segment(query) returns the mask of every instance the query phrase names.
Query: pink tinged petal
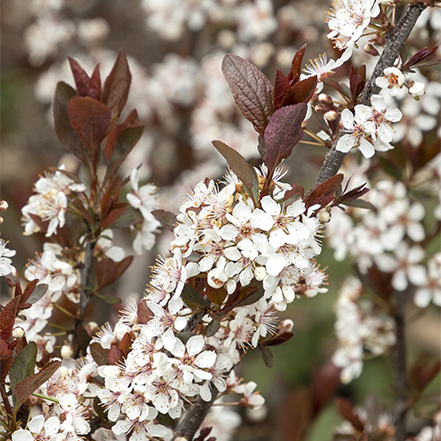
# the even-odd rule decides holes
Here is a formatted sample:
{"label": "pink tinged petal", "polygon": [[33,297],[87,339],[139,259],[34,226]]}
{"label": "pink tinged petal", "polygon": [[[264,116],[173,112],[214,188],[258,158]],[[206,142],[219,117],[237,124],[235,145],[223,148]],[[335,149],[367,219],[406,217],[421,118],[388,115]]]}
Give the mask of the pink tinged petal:
{"label": "pink tinged petal", "polygon": [[216,352],[212,351],[204,351],[197,356],[195,362],[196,365],[201,368],[211,368],[215,364],[217,356]]}
{"label": "pink tinged petal", "polygon": [[424,308],[428,306],[431,300],[432,294],[431,296],[431,291],[427,288],[422,288],[417,291],[414,297],[414,301],[415,305],[421,308]]}
{"label": "pink tinged petal", "polygon": [[203,348],[205,344],[205,340],[203,336],[201,335],[197,335],[192,337],[188,340],[186,345],[188,354],[192,357],[200,353]]}
{"label": "pink tinged petal", "polygon": [[224,248],[224,253],[226,258],[232,261],[236,261],[240,259],[242,256],[240,252],[237,248],[237,247],[232,246],[225,249]]}
{"label": "pink tinged petal", "polygon": [[169,411],[170,407],[170,400],[169,396],[162,393],[158,393],[158,394],[154,396],[152,400],[155,407],[160,413],[165,414]]}
{"label": "pink tinged petal", "polygon": [[397,291],[401,291],[405,290],[408,286],[407,274],[406,273],[403,269],[398,269],[393,275],[391,284]]}
{"label": "pink tinged petal", "polygon": [[133,420],[139,417],[141,413],[141,409],[139,405],[140,404],[134,403],[132,405],[128,407],[125,411],[128,417]]}
{"label": "pink tinged petal", "polygon": [[268,258],[266,265],[267,273],[272,276],[278,276],[283,269],[284,269],[286,264],[286,260],[284,256],[282,254],[276,253],[275,253]]}
{"label": "pink tinged petal", "polygon": [[207,383],[206,381],[199,389],[199,394],[201,397],[205,402],[209,402],[211,400],[212,396],[208,381]]}
{"label": "pink tinged petal", "polygon": [[386,119],[392,122],[397,122],[401,120],[402,118],[402,113],[399,109],[395,108],[391,108],[387,110],[385,114]]}
{"label": "pink tinged petal", "polygon": [[353,114],[350,110],[346,109],[345,108],[341,114],[341,121],[344,127],[349,130],[353,128],[354,124],[354,116]]}
{"label": "pink tinged petal", "polygon": [[372,144],[368,142],[365,138],[361,137],[360,140],[359,148],[361,152],[365,158],[370,158],[374,155],[375,151]]}
{"label": "pink tinged petal", "polygon": [[175,344],[178,340],[175,335],[172,329],[169,329],[162,334],[162,338],[164,345],[164,346],[167,350],[172,351],[174,348]]}
{"label": "pink tinged petal", "polygon": [[12,434],[12,441],[34,441],[35,438],[34,437],[28,430],[25,430],[21,428],[20,428]]}
{"label": "pink tinged petal", "polygon": [[353,135],[346,134],[339,139],[337,143],[336,149],[341,152],[346,153],[348,152],[354,147],[356,139]]}
{"label": "pink tinged petal", "polygon": [[118,421],[113,427],[112,425],[112,431],[117,435],[121,435],[127,433],[132,426],[132,422],[129,420],[120,420],[122,421]]}
{"label": "pink tinged petal", "polygon": [[426,272],[425,267],[421,265],[417,265],[410,268],[409,267],[408,273],[409,281],[413,284],[418,286],[425,282],[426,278]]}
{"label": "pink tinged petal", "polygon": [[32,432],[38,434],[42,431],[44,424],[45,421],[43,415],[39,415],[35,417],[28,423],[28,429]]}
{"label": "pink tinged petal", "polygon": [[412,223],[407,226],[407,234],[411,240],[412,239],[415,242],[419,242],[425,239],[425,231],[423,226],[419,223]]}
{"label": "pink tinged petal", "polygon": [[118,403],[114,403],[109,407],[108,412],[107,414],[110,421],[116,421],[118,418],[120,414],[120,406]]}
{"label": "pink tinged petal", "polygon": [[53,291],[53,292],[64,289],[65,283],[65,277],[62,275],[58,275],[54,277],[53,277],[50,283],[49,284],[49,290]]}
{"label": "pink tinged petal", "polygon": [[382,141],[388,143],[392,141],[394,135],[394,131],[391,126],[383,124],[378,128],[378,135],[381,140]]}
{"label": "pink tinged petal", "polygon": [[257,213],[256,217],[253,218],[251,222],[251,226],[254,228],[258,228],[264,231],[268,231],[272,228],[274,224],[274,220],[271,215],[262,211],[261,213]]}
{"label": "pink tinged petal", "polygon": [[261,205],[264,211],[269,214],[276,216],[280,214],[281,212],[281,206],[270,196],[265,196],[261,201]]}
{"label": "pink tinged petal", "polygon": [[176,338],[175,343],[173,347],[173,350],[171,351],[174,356],[178,358],[182,358],[185,354],[185,347],[184,343],[180,340]]}
{"label": "pink tinged petal", "polygon": [[372,110],[370,107],[363,105],[356,105],[355,108],[355,121],[360,124],[362,124],[366,122],[368,118],[372,117]]}

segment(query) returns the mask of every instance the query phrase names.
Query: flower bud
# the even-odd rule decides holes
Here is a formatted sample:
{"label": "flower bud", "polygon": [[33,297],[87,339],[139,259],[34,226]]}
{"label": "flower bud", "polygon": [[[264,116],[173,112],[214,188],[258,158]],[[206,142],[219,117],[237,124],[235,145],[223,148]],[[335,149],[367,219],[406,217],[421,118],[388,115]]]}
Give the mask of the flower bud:
{"label": "flower bud", "polygon": [[409,92],[412,96],[417,97],[425,94],[425,84],[420,82],[412,81],[411,86],[409,89]]}
{"label": "flower bud", "polygon": [[379,53],[377,49],[370,43],[369,43],[364,46],[364,51],[368,54],[374,56],[379,56]]}
{"label": "flower bud", "polygon": [[60,377],[64,378],[69,376],[70,371],[68,370],[70,369],[65,366],[60,366],[59,370],[58,371],[60,375]]}
{"label": "flower bud", "polygon": [[330,110],[324,114],[325,119],[329,121],[334,121],[338,118],[339,114],[338,112],[334,110]]}
{"label": "flower bud", "polygon": [[317,215],[317,219],[322,223],[328,223],[331,217],[330,213],[326,210],[321,210]]}
{"label": "flower bud", "polygon": [[328,95],[324,93],[320,93],[318,97],[318,101],[323,104],[332,105],[333,103],[332,98]]}
{"label": "flower bud", "polygon": [[294,322],[290,319],[283,319],[279,324],[279,334],[290,332],[291,332],[294,326]]}
{"label": "flower bud", "polygon": [[12,337],[15,338],[19,338],[23,337],[24,333],[24,332],[23,328],[19,327],[18,327],[14,329],[13,329],[12,333]]}
{"label": "flower bud", "polygon": [[323,114],[328,111],[328,106],[326,106],[322,104],[319,104],[315,106],[314,109],[317,113],[321,113]]}
{"label": "flower bud", "polygon": [[74,354],[73,348],[71,346],[67,345],[63,345],[60,353],[62,358],[65,359],[69,359],[73,358]]}
{"label": "flower bud", "polygon": [[254,271],[254,274],[257,281],[261,281],[264,280],[267,275],[266,268],[262,266],[260,267],[256,267]]}
{"label": "flower bud", "polygon": [[98,325],[96,322],[92,321],[90,322],[89,322],[85,325],[85,329],[87,332],[89,336],[91,336],[95,335],[97,330],[98,330]]}
{"label": "flower bud", "polygon": [[8,204],[5,200],[1,200],[0,203],[0,211],[4,211],[8,208]]}

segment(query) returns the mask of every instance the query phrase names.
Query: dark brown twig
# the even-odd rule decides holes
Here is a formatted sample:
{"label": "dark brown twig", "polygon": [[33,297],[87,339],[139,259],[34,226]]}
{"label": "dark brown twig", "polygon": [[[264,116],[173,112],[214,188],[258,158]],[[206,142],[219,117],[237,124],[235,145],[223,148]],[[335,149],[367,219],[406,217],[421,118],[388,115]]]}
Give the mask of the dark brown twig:
{"label": "dark brown twig", "polygon": [[[402,15],[398,23],[391,32],[386,35],[386,42],[384,50],[377,64],[371,77],[367,83],[361,95],[360,100],[362,102],[368,101],[372,95],[378,93],[380,89],[375,83],[376,79],[383,74],[385,68],[392,67],[400,51],[408,37],[421,13],[426,7],[423,3],[413,4],[408,6]],[[347,154],[336,150],[337,139],[325,157],[324,163],[316,179],[314,186],[316,186],[337,174]]]}

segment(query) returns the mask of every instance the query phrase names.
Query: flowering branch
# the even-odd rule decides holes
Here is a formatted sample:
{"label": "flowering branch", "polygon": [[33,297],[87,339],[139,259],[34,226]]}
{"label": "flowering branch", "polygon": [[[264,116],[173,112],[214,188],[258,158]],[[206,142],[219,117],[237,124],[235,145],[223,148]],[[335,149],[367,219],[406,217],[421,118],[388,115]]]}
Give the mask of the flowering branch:
{"label": "flowering branch", "polygon": [[179,437],[185,437],[189,440],[192,440],[196,432],[200,427],[203,421],[207,415],[214,402],[218,397],[219,393],[215,387],[211,388],[212,397],[210,401],[206,402],[199,396],[195,403],[192,406],[187,413],[185,417],[176,429],[175,434],[172,441],[179,439]]}
{"label": "flowering branch", "polygon": [[395,431],[396,441],[405,441],[407,435],[406,424],[406,416],[408,408],[407,399],[407,381],[406,356],[407,352],[406,347],[405,322],[405,316],[406,292],[396,292],[395,297],[397,301],[396,310],[393,316],[395,322],[396,332],[396,343],[394,349],[393,358],[395,373],[395,385],[396,389],[395,406]]}
{"label": "flowering branch", "polygon": [[[373,94],[377,93],[380,89],[375,83],[376,79],[383,74],[385,68],[392,67],[401,49],[420,15],[426,7],[423,3],[413,4],[408,6],[402,15],[399,22],[390,33],[386,35],[386,42],[384,50],[377,64],[371,77],[367,83],[360,97],[361,102],[368,101]],[[326,156],[322,167],[316,179],[314,186],[316,186],[337,174],[347,154],[337,150],[338,138],[336,140]]]}

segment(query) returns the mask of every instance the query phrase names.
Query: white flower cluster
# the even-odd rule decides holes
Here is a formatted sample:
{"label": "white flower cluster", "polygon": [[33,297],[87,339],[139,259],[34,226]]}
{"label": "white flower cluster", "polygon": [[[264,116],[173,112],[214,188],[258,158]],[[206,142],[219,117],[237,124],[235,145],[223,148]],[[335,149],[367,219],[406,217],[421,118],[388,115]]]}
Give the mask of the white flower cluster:
{"label": "white flower cluster", "polygon": [[335,210],[327,231],[330,242],[335,251],[335,258],[342,261],[348,253],[353,257],[361,273],[365,274],[374,265],[383,272],[391,274],[391,286],[398,291],[404,291],[410,283],[416,287],[415,302],[419,307],[425,307],[432,301],[437,305],[441,306],[441,282],[440,253],[436,253],[429,258],[426,265],[422,264],[426,256],[423,246],[418,245],[427,237],[422,223],[425,213],[425,209],[421,202],[411,202],[405,185],[401,182],[384,181],[378,182],[368,194],[368,200],[374,204],[377,210],[356,210],[350,215],[339,210]]}
{"label": "white flower cluster", "polygon": [[96,363],[88,359],[83,361],[81,365],[72,369],[64,366],[60,367],[51,378],[38,389],[38,393],[51,398],[43,401],[43,414],[34,416],[28,423],[26,429],[19,428],[12,435],[12,441],[29,441],[37,439],[56,441],[77,441],[84,440],[83,436],[90,432],[90,426],[87,420],[89,416],[87,407],[92,404],[88,398],[94,398],[93,387],[87,380],[87,376],[94,373],[97,367]]}
{"label": "white flower cluster", "polygon": [[245,1],[229,0],[216,1],[212,0],[195,1],[189,0],[168,0],[160,2],[153,0],[143,0],[141,5],[146,14],[146,24],[149,29],[155,31],[164,39],[175,41],[179,40],[187,29],[193,32],[201,31],[209,23],[236,26],[238,35],[242,41],[263,40],[276,31],[277,22],[273,14],[273,6],[270,0]]}
{"label": "white flower cluster", "polygon": [[344,135],[340,137],[337,143],[336,149],[345,153],[358,146],[364,157],[369,158],[373,156],[376,151],[387,151],[394,147],[389,143],[393,140],[394,132],[390,123],[399,121],[403,115],[397,108],[389,107],[382,96],[374,94],[371,98],[371,107],[364,105],[355,105],[355,115],[348,109],[343,110],[341,117],[341,121],[344,128]]}
{"label": "white flower cluster", "polygon": [[[221,393],[230,391],[244,395],[240,402],[244,406],[255,408],[262,407],[264,399],[254,391],[255,383],[240,384],[232,372],[228,381],[227,377],[249,346],[256,347],[261,339],[278,332],[276,309],[283,310],[295,298],[297,288],[311,296],[326,290],[320,287],[325,278],[313,263],[313,259],[320,251],[320,246],[315,237],[321,230],[320,222],[313,216],[314,208],[307,211],[301,200],[285,207],[268,195],[261,200],[262,208],[255,209],[235,176],[230,176],[229,183],[219,191],[214,182],[206,180],[196,185],[190,192],[180,211],[172,245],[172,256],[160,259],[153,269],[153,276],[145,298],[140,304],[129,304],[113,331],[108,325],[93,339],[107,351],[130,335],[132,342],[127,356],[117,364],[100,366],[97,373],[104,379],[105,387],[96,392],[108,413],[108,418],[116,423],[112,428],[115,435],[131,434],[131,441],[156,436],[166,439],[170,436],[170,430],[156,422],[157,414],[167,414],[174,419],[181,417],[187,402],[198,396],[208,402],[212,397],[211,387],[215,386]],[[195,305],[187,295],[193,290],[200,291],[194,300],[210,306],[219,316],[218,323],[202,308],[197,332],[188,338],[187,330],[195,327],[190,324],[198,314],[199,306],[193,312],[183,300]],[[251,293],[257,289],[252,283],[262,285],[261,295],[243,305],[224,310],[231,296],[245,293],[248,286]],[[276,183],[280,188],[287,185]]]}
{"label": "white flower cluster", "polygon": [[140,211],[143,219],[141,223],[132,227],[136,232],[136,236],[133,245],[133,249],[138,255],[142,254],[143,249],[150,250],[153,246],[155,242],[155,237],[154,233],[157,231],[160,224],[152,214],[151,212],[159,206],[156,196],[157,188],[154,184],[149,184],[139,187],[139,174],[138,169],[134,169],[130,175],[130,179],[132,188],[132,192],[127,195],[127,199],[132,207]]}
{"label": "white flower cluster", "polygon": [[85,186],[74,181],[63,172],[64,167],[60,166],[58,170],[54,173],[47,173],[35,183],[35,190],[36,194],[30,197],[27,205],[22,208],[23,219],[23,223],[25,227],[25,235],[29,235],[40,231],[40,227],[35,222],[31,215],[38,216],[43,221],[49,221],[46,237],[49,237],[56,232],[57,228],[65,226],[65,215],[67,211],[69,196],[74,192],[82,192],[86,190]]}
{"label": "white flower cluster", "polygon": [[340,376],[343,383],[348,383],[360,376],[363,368],[363,360],[366,353],[378,356],[388,351],[395,343],[395,325],[393,319],[385,314],[380,315],[371,302],[362,300],[363,287],[359,279],[348,278],[342,288],[336,306],[336,313],[337,319],[335,325],[336,334],[340,345],[333,356],[333,363],[342,368]]}
{"label": "white flower cluster", "polygon": [[15,252],[17,251],[8,249],[6,246],[8,242],[2,239],[0,239],[0,276],[4,276],[14,272],[15,270],[16,269],[12,266],[12,262],[10,258],[11,257],[12,257],[17,253]]}
{"label": "white flower cluster", "polygon": [[380,12],[380,8],[376,0],[336,0],[333,4],[333,8],[328,14],[328,25],[331,31],[327,36],[332,41],[334,46],[340,50],[347,50],[350,56],[355,45],[362,35],[364,31],[369,25],[372,18],[377,16]]}
{"label": "white flower cluster", "polygon": [[208,285],[216,289],[224,287],[229,295],[235,291],[239,283],[243,287],[249,285],[253,278],[264,283],[265,298],[272,299],[277,310],[285,310],[287,303],[291,303],[295,296],[295,291],[300,279],[311,275],[315,270],[312,259],[322,251],[316,238],[322,224],[313,216],[316,207],[311,207],[307,212],[303,201],[299,200],[288,206],[284,206],[269,196],[262,197],[261,208],[254,208],[251,199],[245,199],[236,192],[236,186],[233,181],[218,192],[213,181],[201,182],[195,186],[187,202],[181,207],[172,247],[178,267],[182,267],[181,256],[190,260],[186,265],[186,271],[190,270],[192,276],[202,272],[207,272]]}

